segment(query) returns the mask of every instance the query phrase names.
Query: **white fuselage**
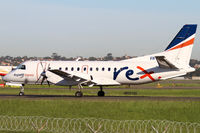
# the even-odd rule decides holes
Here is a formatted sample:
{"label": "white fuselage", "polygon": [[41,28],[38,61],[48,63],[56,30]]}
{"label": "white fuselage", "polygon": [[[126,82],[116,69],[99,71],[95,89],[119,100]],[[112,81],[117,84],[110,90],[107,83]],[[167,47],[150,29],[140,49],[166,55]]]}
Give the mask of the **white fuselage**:
{"label": "white fuselage", "polygon": [[[126,84],[140,84],[157,81],[172,75],[180,75],[178,74],[184,75],[183,72],[177,71],[173,71],[166,69],[159,68],[157,61],[152,57],[144,57],[144,60],[139,61],[137,60],[125,61],[28,61],[21,64],[25,66],[25,69],[20,69],[18,68],[9,73],[4,79],[9,78],[9,82],[23,84],[35,84],[38,79],[39,79],[37,83],[41,82],[42,78],[39,78],[42,72],[47,69],[52,70],[59,70],[68,73],[74,73],[77,75],[87,75],[91,76],[91,81],[96,79],[101,80],[109,80],[103,84],[94,84],[97,85],[117,85],[115,84],[109,83],[110,79],[119,83],[119,85]],[[77,81],[70,78],[65,77],[66,78],[56,79],[51,82],[57,85],[77,85],[82,81]]]}

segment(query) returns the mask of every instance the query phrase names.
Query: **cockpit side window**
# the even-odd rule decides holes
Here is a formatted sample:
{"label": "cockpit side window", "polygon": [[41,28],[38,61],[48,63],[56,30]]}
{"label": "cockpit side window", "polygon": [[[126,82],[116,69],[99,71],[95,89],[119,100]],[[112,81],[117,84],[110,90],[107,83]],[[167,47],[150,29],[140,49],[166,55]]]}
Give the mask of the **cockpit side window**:
{"label": "cockpit side window", "polygon": [[26,69],[26,66],[24,65],[22,65],[21,69],[24,70]]}
{"label": "cockpit side window", "polygon": [[26,70],[26,65],[19,65],[17,68],[17,69]]}

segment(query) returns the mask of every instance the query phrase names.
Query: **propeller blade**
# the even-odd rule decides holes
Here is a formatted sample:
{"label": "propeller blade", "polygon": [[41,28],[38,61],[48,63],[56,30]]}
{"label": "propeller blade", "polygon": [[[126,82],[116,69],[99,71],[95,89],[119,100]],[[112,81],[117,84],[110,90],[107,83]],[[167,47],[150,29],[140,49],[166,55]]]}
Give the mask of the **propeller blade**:
{"label": "propeller blade", "polygon": [[44,81],[46,78],[47,77],[43,77],[41,82],[41,86],[42,85]]}
{"label": "propeller blade", "polygon": [[50,87],[50,83],[47,79],[48,86]]}
{"label": "propeller blade", "polygon": [[46,66],[45,64],[45,68],[42,63],[42,62],[39,63],[41,64],[43,71],[44,74],[45,72]]}
{"label": "propeller blade", "polygon": [[[41,63],[40,61],[41,66],[43,70],[41,74],[40,75],[40,76],[36,82],[37,83],[40,79],[42,76],[42,80],[40,84],[41,84],[41,86],[46,79],[48,84],[50,87],[50,83],[47,79],[46,72],[46,64],[44,68],[42,61]],[[49,69],[50,64],[49,63],[47,69]]]}
{"label": "propeller blade", "polygon": [[48,71],[50,68],[50,64],[49,62],[47,69]]}
{"label": "propeller blade", "polygon": [[43,70],[43,65],[41,61],[40,63],[42,67]]}
{"label": "propeller blade", "polygon": [[40,79],[42,75],[40,75],[38,79],[35,83],[35,84],[38,83],[38,82]]}

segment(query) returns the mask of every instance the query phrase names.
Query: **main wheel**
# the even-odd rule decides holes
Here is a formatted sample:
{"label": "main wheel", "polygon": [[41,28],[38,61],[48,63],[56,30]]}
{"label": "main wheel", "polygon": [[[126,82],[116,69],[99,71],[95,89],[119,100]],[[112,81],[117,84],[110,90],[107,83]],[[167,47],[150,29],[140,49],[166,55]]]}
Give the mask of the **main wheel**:
{"label": "main wheel", "polygon": [[24,96],[24,92],[19,92],[19,96]]}
{"label": "main wheel", "polygon": [[76,97],[82,97],[83,95],[84,94],[80,91],[77,91],[75,94]]}
{"label": "main wheel", "polygon": [[98,94],[98,96],[105,96],[105,92],[103,91],[99,91]]}

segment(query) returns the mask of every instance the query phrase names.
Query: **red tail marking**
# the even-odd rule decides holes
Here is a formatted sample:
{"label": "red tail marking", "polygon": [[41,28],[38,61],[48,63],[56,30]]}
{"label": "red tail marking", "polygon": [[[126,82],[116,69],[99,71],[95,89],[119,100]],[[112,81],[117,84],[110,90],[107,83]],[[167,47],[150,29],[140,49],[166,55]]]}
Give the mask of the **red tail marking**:
{"label": "red tail marking", "polygon": [[193,44],[194,42],[194,38],[192,38],[192,39],[188,41],[177,46],[173,48],[172,48],[168,50],[172,50],[185,47]]}

